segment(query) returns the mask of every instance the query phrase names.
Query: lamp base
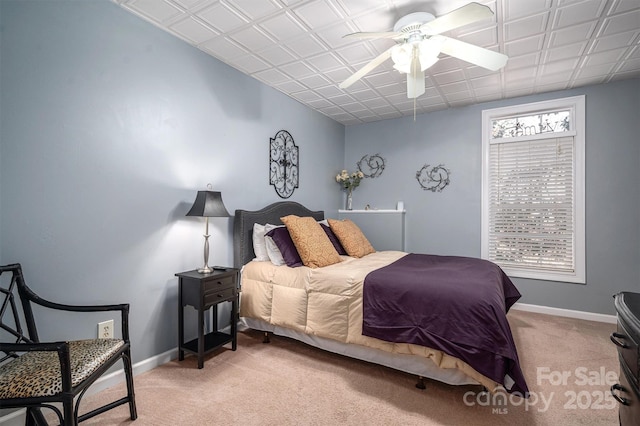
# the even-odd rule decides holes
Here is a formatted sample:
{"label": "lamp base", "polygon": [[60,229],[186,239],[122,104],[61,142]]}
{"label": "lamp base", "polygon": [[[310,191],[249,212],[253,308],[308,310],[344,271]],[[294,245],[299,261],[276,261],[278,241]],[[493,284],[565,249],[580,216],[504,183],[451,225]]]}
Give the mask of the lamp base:
{"label": "lamp base", "polygon": [[199,273],[204,274],[209,274],[213,272],[214,270],[214,269],[206,265],[202,268],[200,268],[196,271]]}

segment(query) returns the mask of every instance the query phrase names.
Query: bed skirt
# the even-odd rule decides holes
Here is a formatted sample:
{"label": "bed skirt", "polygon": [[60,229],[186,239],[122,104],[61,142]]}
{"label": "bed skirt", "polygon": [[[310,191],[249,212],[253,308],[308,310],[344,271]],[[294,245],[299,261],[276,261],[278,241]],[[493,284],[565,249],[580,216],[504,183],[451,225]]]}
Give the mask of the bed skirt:
{"label": "bed skirt", "polygon": [[395,354],[373,348],[345,343],[330,339],[307,334],[294,330],[270,324],[258,319],[241,317],[241,325],[256,330],[270,332],[280,336],[288,337],[318,348],[334,353],[377,364],[411,374],[439,381],[451,385],[479,385],[479,383],[459,370],[447,368],[448,369],[439,368],[431,359],[407,354]]}

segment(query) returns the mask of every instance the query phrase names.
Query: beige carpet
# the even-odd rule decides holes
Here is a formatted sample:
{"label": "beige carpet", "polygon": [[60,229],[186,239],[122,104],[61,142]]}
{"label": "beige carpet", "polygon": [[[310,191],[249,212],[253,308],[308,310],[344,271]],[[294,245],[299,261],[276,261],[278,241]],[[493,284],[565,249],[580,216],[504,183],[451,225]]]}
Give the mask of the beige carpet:
{"label": "beige carpet", "polygon": [[[616,351],[608,337],[615,325],[542,315],[514,310],[508,315],[526,379],[533,394],[528,403],[518,397],[504,400],[490,394],[488,398],[479,395],[479,386],[452,386],[427,380],[427,390],[416,389],[414,376],[316,349],[290,339],[274,336],[270,344],[262,344],[262,334],[250,330],[239,334],[239,344],[236,352],[224,348],[207,356],[203,370],[197,370],[195,357],[189,355],[183,362],[173,361],[136,377],[135,386],[139,417],[132,425],[374,425],[616,425],[618,408],[609,394],[612,377],[617,378],[618,368]],[[127,406],[121,406],[82,424],[118,425],[130,423]],[[87,407],[124,395],[124,384],[85,398],[83,405]]]}

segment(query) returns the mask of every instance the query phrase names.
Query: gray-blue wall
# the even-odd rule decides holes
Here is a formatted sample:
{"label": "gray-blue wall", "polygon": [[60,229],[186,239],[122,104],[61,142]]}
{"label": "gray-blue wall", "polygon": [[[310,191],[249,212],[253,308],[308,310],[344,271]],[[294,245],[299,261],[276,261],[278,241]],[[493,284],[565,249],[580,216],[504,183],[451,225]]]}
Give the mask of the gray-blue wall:
{"label": "gray-blue wall", "polygon": [[[367,204],[381,208],[395,208],[397,200],[404,201],[406,211],[406,251],[480,257],[481,213],[481,125],[481,113],[484,109],[585,94],[586,98],[586,251],[587,285],[520,279],[513,279],[523,296],[520,302],[532,304],[600,313],[614,313],[611,295],[621,290],[640,291],[640,82],[638,79],[446,110],[418,116],[415,123],[411,117],[346,127],[345,165],[352,171],[363,155],[379,153],[387,162],[383,175],[374,179],[366,179],[354,193],[354,208],[361,208]],[[418,184],[414,175],[424,164],[437,165],[442,164],[451,171],[451,184],[441,192],[424,191]]]}
{"label": "gray-blue wall", "polygon": [[[204,219],[184,217],[199,190],[204,190],[209,182],[221,192],[228,211],[259,208],[280,199],[268,182],[269,139],[282,129],[289,130],[300,150],[300,186],[291,198],[314,209],[338,208],[341,196],[332,177],[343,163],[345,127],[246,76],[107,1],[0,1],[2,41],[0,79],[2,120],[0,124],[1,264],[22,262],[28,284],[44,297],[68,303],[130,302],[134,362],[160,353],[177,346],[177,280],[174,273],[202,266]],[[41,338],[94,337],[98,318],[82,322],[46,315]],[[211,246],[210,264],[232,264],[231,218],[210,220]]]}

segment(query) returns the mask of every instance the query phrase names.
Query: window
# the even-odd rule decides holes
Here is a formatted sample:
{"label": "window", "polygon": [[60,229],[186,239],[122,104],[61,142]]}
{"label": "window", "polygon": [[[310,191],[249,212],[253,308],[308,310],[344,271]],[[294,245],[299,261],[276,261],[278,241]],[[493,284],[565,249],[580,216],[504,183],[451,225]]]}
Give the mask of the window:
{"label": "window", "polygon": [[584,165],[585,161],[585,101],[584,96],[568,98],[483,111],[483,179],[482,210],[482,257],[499,264],[509,276],[559,281],[585,283]]}

